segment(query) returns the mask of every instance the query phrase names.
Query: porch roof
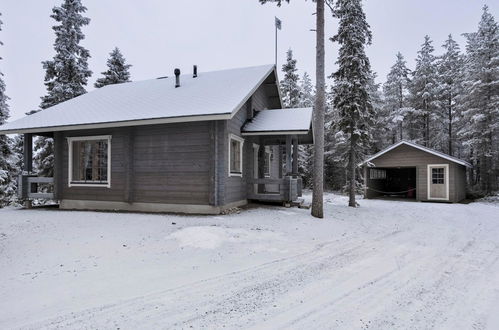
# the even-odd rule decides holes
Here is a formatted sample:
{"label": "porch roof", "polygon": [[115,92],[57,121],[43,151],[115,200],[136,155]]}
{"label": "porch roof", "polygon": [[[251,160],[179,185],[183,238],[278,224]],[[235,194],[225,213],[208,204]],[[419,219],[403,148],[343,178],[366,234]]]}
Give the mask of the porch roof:
{"label": "porch roof", "polygon": [[254,118],[246,123],[241,130],[243,136],[260,135],[304,135],[309,134],[312,129],[312,108],[294,108],[290,109],[276,109],[259,111]]}

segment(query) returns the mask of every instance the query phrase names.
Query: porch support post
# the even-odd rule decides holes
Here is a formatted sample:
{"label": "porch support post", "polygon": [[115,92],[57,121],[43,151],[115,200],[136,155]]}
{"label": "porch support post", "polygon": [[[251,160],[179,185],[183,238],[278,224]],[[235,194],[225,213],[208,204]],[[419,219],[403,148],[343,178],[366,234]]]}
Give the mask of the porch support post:
{"label": "porch support post", "polygon": [[292,138],[290,135],[286,135],[286,176],[291,174],[292,170],[292,168],[291,147]]}
{"label": "porch support post", "polygon": [[25,135],[24,133],[23,150],[23,156],[24,168],[23,170],[28,173],[26,174],[31,174],[33,170],[33,157],[32,159],[33,154],[32,145],[33,141],[32,134],[30,133],[26,133]]}
{"label": "porch support post", "polygon": [[[24,162],[23,174],[32,174],[33,168],[33,148],[32,143],[33,141],[31,133],[25,133],[23,140],[23,164]],[[28,184],[22,184],[22,189],[26,189],[26,191],[23,191],[21,195],[26,196],[25,203],[25,207],[29,209],[32,207],[32,202],[27,197],[27,193],[29,190]],[[28,183],[24,179],[23,181],[21,176],[22,183]]]}
{"label": "porch support post", "polygon": [[298,174],[298,140],[297,136],[294,136],[293,139],[293,151],[292,168],[292,172],[293,176],[297,176]]}

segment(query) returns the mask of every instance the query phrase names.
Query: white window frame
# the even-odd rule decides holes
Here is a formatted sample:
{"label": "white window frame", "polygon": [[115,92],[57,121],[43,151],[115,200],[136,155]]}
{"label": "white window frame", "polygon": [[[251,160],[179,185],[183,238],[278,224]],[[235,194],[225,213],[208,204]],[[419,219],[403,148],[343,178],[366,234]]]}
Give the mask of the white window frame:
{"label": "white window frame", "polygon": [[[69,137],[67,138],[68,146],[68,187],[102,187],[111,188],[111,143],[112,135],[101,135],[99,136],[91,136]],[[93,141],[95,140],[107,140],[108,144],[107,161],[107,183],[93,183],[95,184],[87,183],[80,183],[72,181],[73,169],[73,142],[84,141]]]}
{"label": "white window frame", "polygon": [[[450,186],[449,177],[449,164],[428,164],[427,167],[427,199],[429,200],[433,200],[448,201],[449,199],[449,184]],[[430,186],[432,182],[432,176],[431,169],[435,167],[437,168],[440,167],[444,167],[445,169],[445,178],[446,192],[446,196],[445,198],[441,198],[431,197],[431,191]]]}
{"label": "white window frame", "polygon": [[[243,162],[243,152],[244,138],[238,136],[234,134],[229,134],[228,142],[228,176],[230,177],[234,176],[235,177],[242,177],[243,175],[243,171],[244,167]],[[231,173],[231,144],[232,140],[236,140],[236,141],[240,142],[240,159],[241,173]]]}

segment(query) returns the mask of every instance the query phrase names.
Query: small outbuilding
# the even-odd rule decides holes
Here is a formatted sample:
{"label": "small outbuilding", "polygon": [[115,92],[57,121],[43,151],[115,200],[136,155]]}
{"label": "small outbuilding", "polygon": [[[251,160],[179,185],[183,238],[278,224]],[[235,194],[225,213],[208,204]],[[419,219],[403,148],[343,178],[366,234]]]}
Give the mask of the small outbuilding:
{"label": "small outbuilding", "polygon": [[471,166],[468,162],[429,148],[408,141],[402,140],[367,159],[359,165],[363,167],[365,182],[365,198],[396,198],[411,199],[419,201],[458,202],[466,198],[466,168]]}

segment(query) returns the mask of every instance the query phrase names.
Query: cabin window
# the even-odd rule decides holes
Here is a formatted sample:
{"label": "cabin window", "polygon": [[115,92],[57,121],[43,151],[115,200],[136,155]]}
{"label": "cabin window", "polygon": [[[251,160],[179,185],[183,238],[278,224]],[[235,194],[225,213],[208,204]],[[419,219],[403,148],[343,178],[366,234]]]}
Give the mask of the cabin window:
{"label": "cabin window", "polygon": [[370,169],[369,174],[370,172],[370,179],[374,180],[381,179],[386,179],[386,170],[378,169]]}
{"label": "cabin window", "polygon": [[243,147],[244,139],[232,134],[229,137],[229,176],[242,176],[242,161]]}
{"label": "cabin window", "polygon": [[264,169],[264,175],[265,177],[269,177],[271,176],[270,167],[271,169],[271,164],[272,152],[270,148],[266,146],[265,150]]}
{"label": "cabin window", "polygon": [[69,186],[105,186],[110,187],[111,159],[111,136],[91,136],[89,137],[74,137],[68,138],[69,148]]}
{"label": "cabin window", "polygon": [[443,167],[441,168],[432,168],[432,183],[435,184],[444,184],[444,169]]}

